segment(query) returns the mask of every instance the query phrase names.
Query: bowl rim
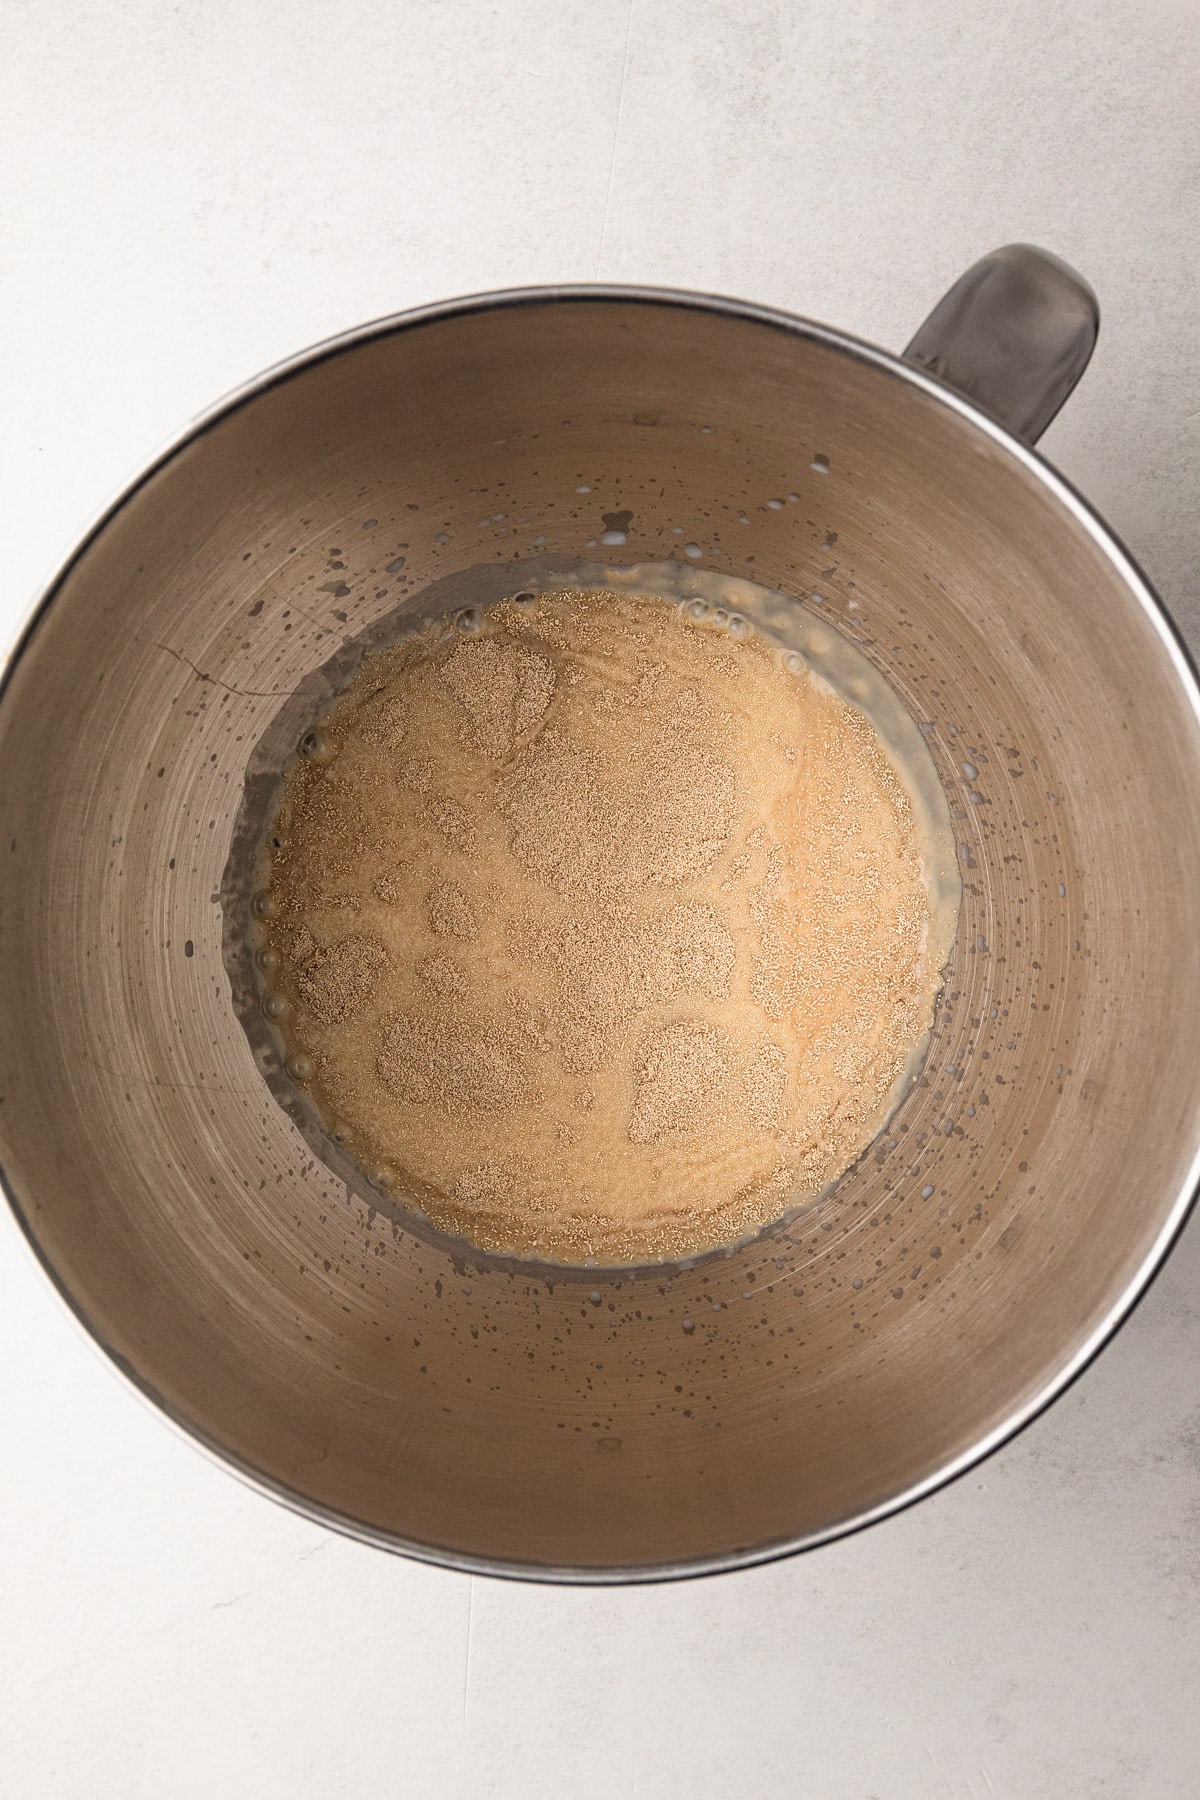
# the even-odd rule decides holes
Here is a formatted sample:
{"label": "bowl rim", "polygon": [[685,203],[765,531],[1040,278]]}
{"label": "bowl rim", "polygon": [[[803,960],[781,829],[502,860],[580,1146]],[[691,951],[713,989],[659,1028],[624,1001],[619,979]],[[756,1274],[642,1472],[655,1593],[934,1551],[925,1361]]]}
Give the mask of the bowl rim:
{"label": "bowl rim", "polygon": [[[1200,729],[1200,670],[1165,605],[1125,545],[1078,490],[1043,457],[962,394],[926,370],[849,333],[785,310],[709,293],[652,286],[583,283],[529,286],[473,293],[376,318],[311,344],[228,391],[169,438],[102,506],[33,600],[5,653],[0,682],[0,708],[4,704],[13,674],[70,574],[121,510],[176,457],[243,407],[310,368],[384,337],[488,312],[525,307],[582,303],[650,305],[692,311],[771,328],[824,347],[916,389],[970,424],[1011,456],[1060,504],[1108,561],[1160,641]],[[1015,1438],[1072,1386],[1119,1330],[1149,1290],[1200,1194],[1200,1141],[1196,1143],[1185,1178],[1169,1204],[1151,1246],[1115,1301],[1071,1356],[1000,1423],[942,1466],[883,1501],[803,1534],[708,1556],[635,1565],[557,1565],[484,1556],[402,1537],[312,1499],[266,1473],[210,1436],[161,1394],[107,1339],[49,1258],[1,1162],[0,1186],[37,1264],[90,1345],[142,1400],[182,1438],[255,1491],[318,1525],[370,1546],[465,1574],[556,1584],[600,1587],[665,1582],[733,1572],[777,1561],[854,1534],[905,1510],[962,1477]]]}

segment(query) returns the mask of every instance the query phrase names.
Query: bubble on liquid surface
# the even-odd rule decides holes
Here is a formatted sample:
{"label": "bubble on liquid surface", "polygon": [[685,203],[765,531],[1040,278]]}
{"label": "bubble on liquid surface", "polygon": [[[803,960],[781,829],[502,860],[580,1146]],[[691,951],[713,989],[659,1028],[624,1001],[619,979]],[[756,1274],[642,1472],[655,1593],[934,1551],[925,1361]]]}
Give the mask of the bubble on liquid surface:
{"label": "bubble on liquid surface", "polygon": [[818,453],[813,458],[810,464],[810,468],[815,472],[824,474],[829,472],[830,463],[828,457],[822,453]]}
{"label": "bubble on liquid surface", "polygon": [[607,546],[617,546],[624,545],[627,541],[627,536],[624,531],[613,529],[607,529],[601,534],[600,543]]}
{"label": "bubble on liquid surface", "polygon": [[782,499],[773,497],[767,500],[767,507],[771,510],[778,511],[783,509],[785,503]]}
{"label": "bubble on liquid surface", "polygon": [[264,997],[262,1003],[263,1012],[270,1019],[276,1021],[284,1019],[290,1011],[289,1002],[284,994],[273,991],[267,993]]}
{"label": "bubble on liquid surface", "polygon": [[324,763],[329,761],[333,754],[333,745],[328,733],[324,728],[317,727],[304,734],[299,743],[300,753],[307,759],[316,763]]}
{"label": "bubble on liquid surface", "polygon": [[689,617],[698,621],[706,619],[710,610],[708,604],[702,600],[694,599],[686,604],[686,611]]}
{"label": "bubble on liquid surface", "polygon": [[484,621],[483,611],[479,608],[466,608],[456,614],[454,622],[457,630],[466,635],[476,635],[483,629]]}
{"label": "bubble on liquid surface", "polygon": [[690,542],[684,545],[685,554],[690,558],[694,560],[699,560],[703,554],[701,547],[696,543]]}

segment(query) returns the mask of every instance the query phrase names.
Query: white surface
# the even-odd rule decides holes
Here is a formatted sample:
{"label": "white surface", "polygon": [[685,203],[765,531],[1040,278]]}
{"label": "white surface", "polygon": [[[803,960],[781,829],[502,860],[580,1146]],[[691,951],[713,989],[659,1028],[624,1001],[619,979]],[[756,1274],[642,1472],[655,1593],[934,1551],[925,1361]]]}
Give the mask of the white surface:
{"label": "white surface", "polygon": [[[1043,242],[1081,266],[1100,292],[1106,322],[1092,371],[1043,446],[1107,514],[1200,645],[1197,349],[1200,35],[1195,0],[905,0],[401,0],[3,2],[3,205],[5,637],[91,513],[160,440],[217,394],[293,348],[365,317],[466,290],[552,279],[639,279],[733,292],[803,311],[896,346],[973,256],[1013,238]],[[105,1369],[48,1290],[5,1213],[0,1223],[0,1793],[26,1800],[401,1797],[801,1796],[801,1800],[1190,1800],[1200,1779],[1200,1227],[1193,1226],[1132,1324],[1062,1403],[981,1470],[894,1522],[797,1562],[683,1587],[604,1593],[512,1587],[413,1567],[331,1537],[245,1492],[174,1437]]]}

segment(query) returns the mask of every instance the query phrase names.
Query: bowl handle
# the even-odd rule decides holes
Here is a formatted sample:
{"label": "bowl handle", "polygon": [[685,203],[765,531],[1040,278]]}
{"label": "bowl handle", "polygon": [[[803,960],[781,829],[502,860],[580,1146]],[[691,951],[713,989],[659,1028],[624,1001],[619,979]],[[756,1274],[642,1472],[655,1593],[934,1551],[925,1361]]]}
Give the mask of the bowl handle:
{"label": "bowl handle", "polygon": [[939,377],[1028,444],[1036,442],[1072,391],[1090,360],[1100,326],[1097,298],[1088,283],[1060,258],[1031,245],[1015,244],[999,248],[976,262],[956,281],[925,320],[905,350],[904,358]]}

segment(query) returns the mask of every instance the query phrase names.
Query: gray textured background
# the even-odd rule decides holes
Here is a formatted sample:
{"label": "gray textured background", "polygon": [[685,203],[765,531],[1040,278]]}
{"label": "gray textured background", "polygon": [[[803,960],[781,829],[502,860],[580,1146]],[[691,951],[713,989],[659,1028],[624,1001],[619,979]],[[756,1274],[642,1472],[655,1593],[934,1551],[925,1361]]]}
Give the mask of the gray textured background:
{"label": "gray textured background", "polygon": [[[730,292],[792,308],[897,347],[960,268],[994,244],[1025,237],[1060,251],[1091,277],[1105,310],[1101,344],[1083,386],[1042,447],[1107,514],[1200,647],[1200,207],[1200,13],[1195,0],[840,0],[244,0],[77,0],[52,8],[1,0],[0,107],[4,557],[0,612],[6,638],[90,514],[159,441],[219,393],[290,350],[362,318],[466,290],[555,279],[649,281]],[[800,1796],[802,1800],[1189,1800],[1200,1788],[1200,1230],[1195,1224],[1121,1338],[1052,1413],[976,1473],[899,1520],[797,1562],[680,1588],[604,1593],[520,1589],[409,1566],[335,1539],[247,1494],[170,1434],[108,1373],[53,1299],[5,1215],[0,1221],[0,1792],[30,1800],[402,1797]]]}

